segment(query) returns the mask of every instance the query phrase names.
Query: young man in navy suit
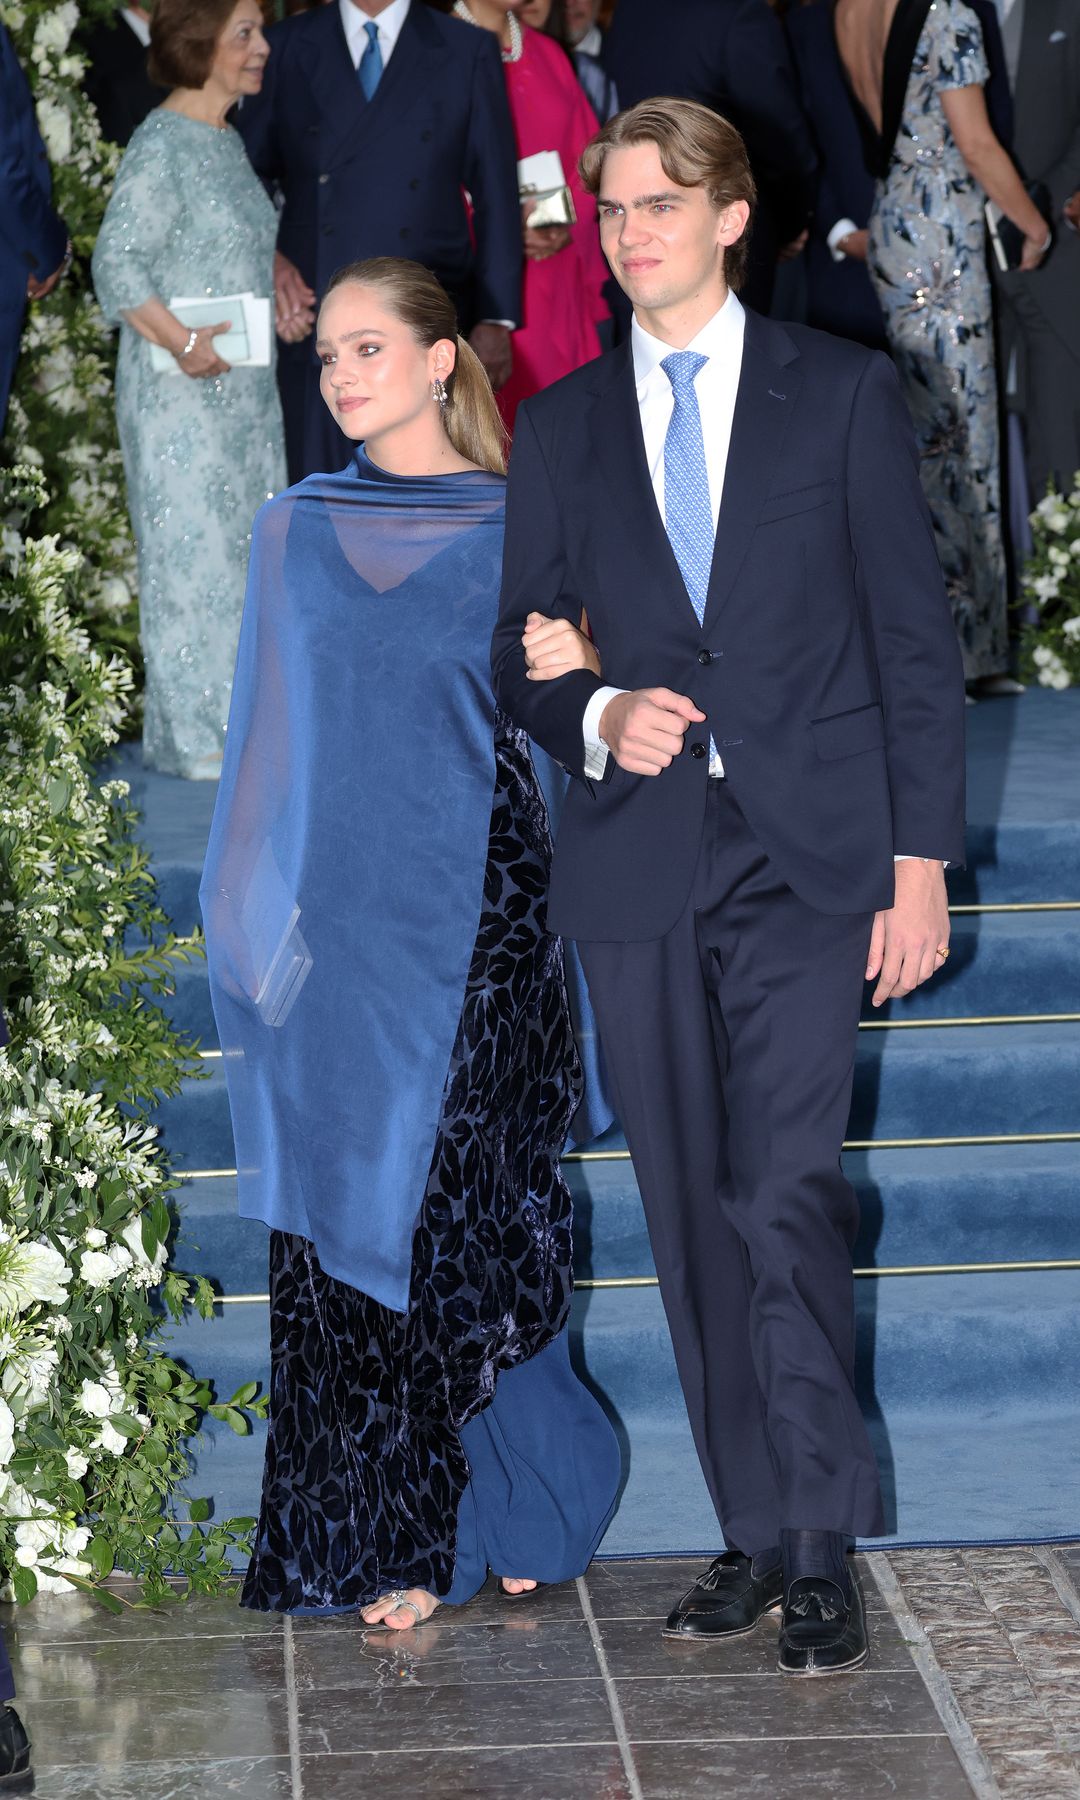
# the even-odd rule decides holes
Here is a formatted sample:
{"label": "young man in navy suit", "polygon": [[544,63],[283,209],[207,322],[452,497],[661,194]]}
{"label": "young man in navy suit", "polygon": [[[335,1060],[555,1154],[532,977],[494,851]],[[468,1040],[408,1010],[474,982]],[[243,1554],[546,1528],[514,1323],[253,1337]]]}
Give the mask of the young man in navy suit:
{"label": "young man in navy suit", "polygon": [[272,50],[261,94],[244,103],[236,120],[254,168],[282,202],[274,280],[280,345],[278,367],[291,481],[313,471],[343,467],[352,449],[320,400],[313,332],[315,310],[333,271],[352,260],[390,254],[419,261],[433,271],[457,303],[459,321],[497,388],[510,376],[510,332],[520,321],[522,252],[515,141],[497,39],[490,33],[434,11],[421,0],[330,0],[329,4],[282,21],[267,32]]}
{"label": "young man in navy suit", "polygon": [[[551,872],[550,927],[578,942],[640,1188],[694,1437],[728,1548],[668,1617],[669,1635],[719,1640],[781,1606],[780,1668],[805,1677],[854,1668],[866,1658],[864,1610],[846,1555],[850,1538],[884,1532],[877,1469],[853,1387],[855,1196],[840,1170],[864,977],[876,980],[876,1004],[928,980],[949,953],[944,864],[963,857],[963,679],[907,415],[891,365],[880,352],[744,310],[737,297],[755,191],[740,134],[694,102],[658,98],[615,117],[586,151],[582,167],[598,201],[603,248],[635,311],[631,342],[531,399],[519,412],[509,481],[504,587],[492,663],[499,702],[572,776]],[[558,645],[586,611],[604,672],[568,665]]]}

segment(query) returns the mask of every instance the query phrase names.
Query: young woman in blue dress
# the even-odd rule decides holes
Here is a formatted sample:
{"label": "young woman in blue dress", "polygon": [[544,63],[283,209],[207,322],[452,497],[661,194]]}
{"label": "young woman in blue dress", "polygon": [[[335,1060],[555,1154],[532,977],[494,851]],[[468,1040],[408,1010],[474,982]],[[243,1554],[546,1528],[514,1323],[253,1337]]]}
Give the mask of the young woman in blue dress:
{"label": "young woman in blue dress", "polygon": [[525,738],[494,710],[487,655],[498,603],[504,511],[503,432],[484,370],[456,330],[452,303],[420,265],[380,258],[339,272],[317,322],[323,398],[358,449],[341,475],[314,475],[266,504],[258,515],[223,774],[202,889],[211,982],[230,1089],[242,1211],[270,1225],[271,1408],[260,1523],[242,1604],[290,1612],[361,1611],[367,1623],[401,1630],[475,1594],[492,1570],[509,1598],[582,1572],[614,1509],[621,1465],[612,1426],[570,1367],[571,1211],[559,1160],[582,1091],[558,941],[545,930],[548,824]]}

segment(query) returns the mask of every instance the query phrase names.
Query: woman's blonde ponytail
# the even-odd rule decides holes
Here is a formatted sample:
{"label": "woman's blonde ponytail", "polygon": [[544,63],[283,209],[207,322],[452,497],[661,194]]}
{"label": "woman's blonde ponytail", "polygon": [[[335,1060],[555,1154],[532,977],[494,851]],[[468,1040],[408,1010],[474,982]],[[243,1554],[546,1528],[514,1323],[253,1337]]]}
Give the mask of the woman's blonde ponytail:
{"label": "woman's blonde ponytail", "polygon": [[455,369],[446,384],[448,397],[445,419],[448,434],[454,447],[462,457],[494,473],[505,474],[508,435],[499,412],[488,376],[477,354],[461,335],[456,334],[457,356]]}
{"label": "woman's blonde ponytail", "polygon": [[487,374],[475,352],[458,332],[454,303],[433,274],[421,265],[408,259],[383,257],[354,262],[335,272],[326,293],[347,282],[377,289],[425,349],[445,339],[456,343],[456,366],[444,382],[448,399],[443,418],[451,442],[461,456],[494,474],[505,474],[508,439]]}

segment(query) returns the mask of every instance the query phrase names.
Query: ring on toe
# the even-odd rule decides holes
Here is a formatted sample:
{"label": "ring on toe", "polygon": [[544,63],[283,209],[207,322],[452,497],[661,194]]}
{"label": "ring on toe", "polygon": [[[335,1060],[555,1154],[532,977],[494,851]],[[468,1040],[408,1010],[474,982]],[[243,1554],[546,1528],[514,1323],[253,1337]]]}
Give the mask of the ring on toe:
{"label": "ring on toe", "polygon": [[[414,1627],[424,1624],[425,1618],[417,1604],[409,1599],[404,1588],[388,1591],[372,1604],[377,1605],[387,1601],[392,1602],[389,1611],[410,1610],[414,1616]],[[369,1622],[375,1627],[384,1623],[389,1614],[384,1614],[382,1620]]]}

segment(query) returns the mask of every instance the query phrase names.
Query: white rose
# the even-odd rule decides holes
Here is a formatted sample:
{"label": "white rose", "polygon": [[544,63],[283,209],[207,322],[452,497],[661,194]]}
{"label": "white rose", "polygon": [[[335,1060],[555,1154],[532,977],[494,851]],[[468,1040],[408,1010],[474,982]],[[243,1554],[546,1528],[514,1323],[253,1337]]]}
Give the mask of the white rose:
{"label": "white rose", "polygon": [[35,28],[34,37],[34,48],[57,55],[65,51],[78,21],[79,11],[77,0],[65,0],[64,4],[41,16]]}
{"label": "white rose", "polygon": [[133,1259],[129,1250],[119,1245],[115,1245],[108,1251],[108,1259],[113,1270],[114,1277],[124,1275],[132,1268]]}
{"label": "white rose", "polygon": [[83,1280],[91,1287],[98,1288],[106,1285],[114,1279],[116,1271],[108,1253],[97,1250],[89,1250],[80,1257],[80,1273]]}
{"label": "white rose", "polygon": [[1032,654],[1034,663],[1040,668],[1044,668],[1054,660],[1053,653],[1048,647],[1041,645],[1036,647]]}
{"label": "white rose", "polygon": [[67,1299],[66,1287],[71,1278],[71,1272],[59,1251],[46,1242],[18,1242],[8,1246],[0,1256],[0,1317],[21,1312],[36,1302],[63,1304]]}
{"label": "white rose", "polygon": [[98,1228],[92,1227],[85,1232],[85,1244],[92,1249],[100,1249],[105,1246],[107,1239],[105,1232]]}
{"label": "white rose", "polygon": [[55,164],[65,162],[70,156],[72,145],[71,119],[67,109],[43,98],[37,105],[37,120],[50,161]]}
{"label": "white rose", "polygon": [[69,1476],[76,1481],[80,1481],[87,1472],[89,1465],[89,1460],[83,1453],[70,1448],[66,1453],[65,1460]]}
{"label": "white rose", "polygon": [[1062,628],[1064,636],[1069,640],[1080,639],[1080,615],[1079,615],[1065,622]]}
{"label": "white rose", "polygon": [[6,1468],[11,1459],[14,1448],[14,1417],[6,1402],[0,1398],[0,1468]]}
{"label": "white rose", "polygon": [[1063,691],[1071,686],[1071,679],[1067,671],[1063,668],[1059,668],[1052,673],[1050,684],[1056,691]]}
{"label": "white rose", "polygon": [[114,1401],[106,1387],[99,1382],[88,1379],[84,1379],[78,1394],[78,1406],[91,1417],[105,1419],[114,1409]]}
{"label": "white rose", "polygon": [[118,1457],[122,1455],[127,1448],[128,1440],[112,1426],[108,1419],[103,1419],[98,1436],[94,1441],[93,1447],[107,1451]]}

